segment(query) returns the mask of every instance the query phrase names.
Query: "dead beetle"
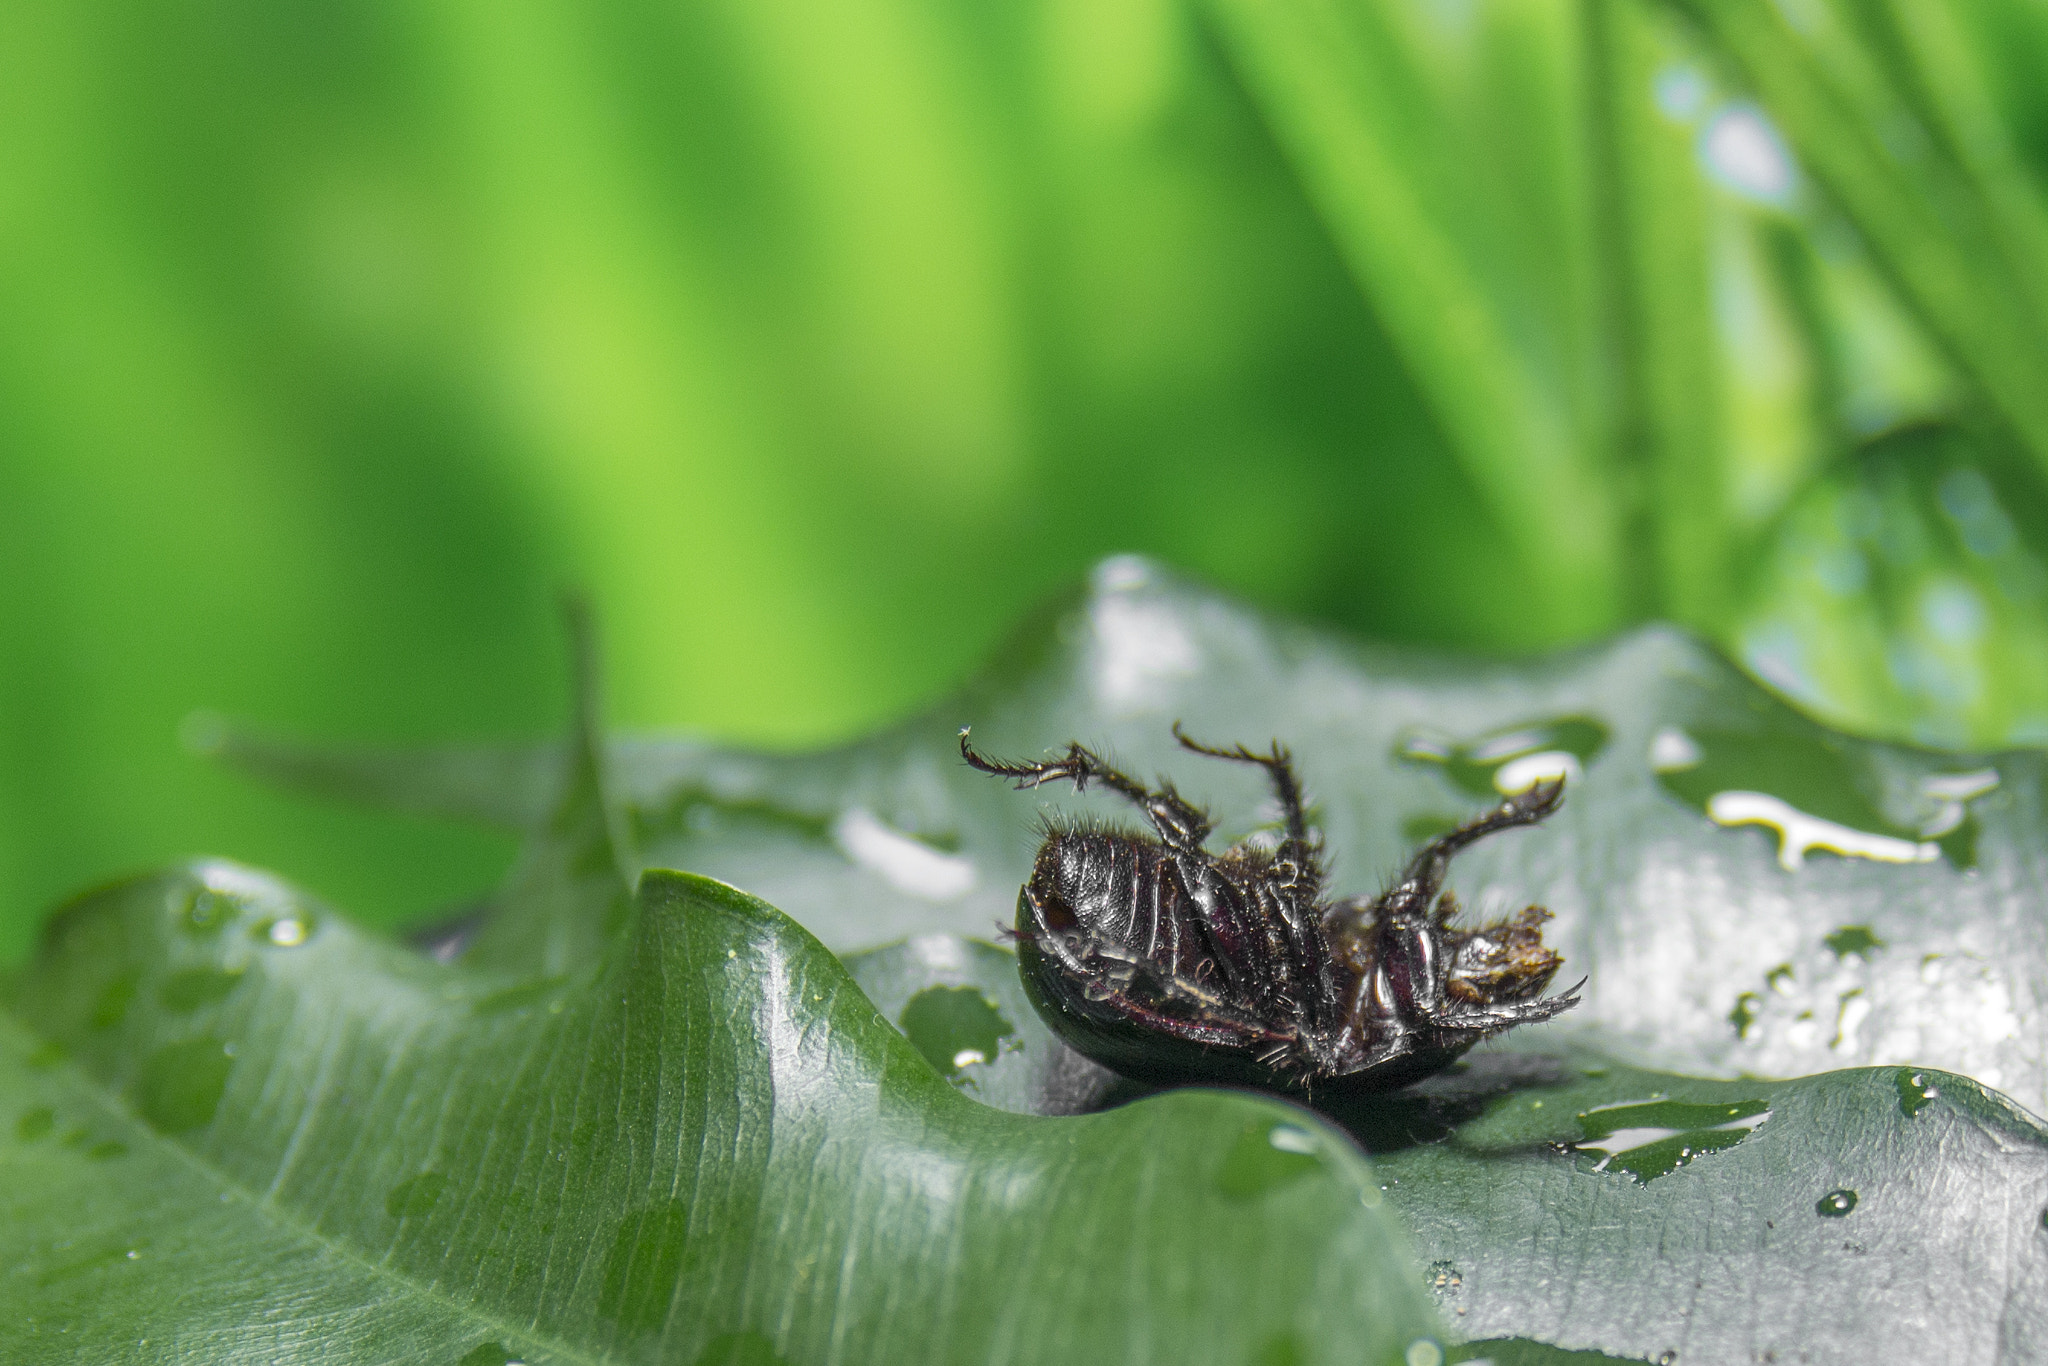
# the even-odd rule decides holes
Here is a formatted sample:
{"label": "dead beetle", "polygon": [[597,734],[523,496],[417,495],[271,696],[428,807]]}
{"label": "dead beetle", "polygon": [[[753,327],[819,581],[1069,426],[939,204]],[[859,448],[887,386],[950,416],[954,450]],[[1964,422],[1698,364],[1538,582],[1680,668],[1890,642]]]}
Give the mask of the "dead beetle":
{"label": "dead beetle", "polygon": [[1321,839],[1308,825],[1290,754],[1275,741],[1269,753],[1197,744],[1175,724],[1173,735],[1190,752],[1264,767],[1285,818],[1277,846],[1245,841],[1215,856],[1204,847],[1214,823],[1165,782],[1150,790],[1075,742],[1056,761],[1008,763],[985,759],[960,732],[961,751],[968,764],[1028,789],[1056,780],[1110,787],[1143,811],[1157,837],[1088,823],[1051,823],[1020,897],[1014,931],[1024,985],[1040,1015],[1071,1047],[1120,1074],[1154,1084],[1237,1084],[1295,1093],[1336,1094],[1390,1090],[1442,1070],[1484,1037],[1555,1015],[1578,1003],[1577,991],[1539,998],[1563,960],[1541,941],[1542,907],[1475,929],[1456,928],[1457,902],[1442,886],[1451,856],[1491,832],[1540,822],[1562,804],[1563,780],[1540,783],[1423,847],[1392,886],[1377,897],[1325,901]]}

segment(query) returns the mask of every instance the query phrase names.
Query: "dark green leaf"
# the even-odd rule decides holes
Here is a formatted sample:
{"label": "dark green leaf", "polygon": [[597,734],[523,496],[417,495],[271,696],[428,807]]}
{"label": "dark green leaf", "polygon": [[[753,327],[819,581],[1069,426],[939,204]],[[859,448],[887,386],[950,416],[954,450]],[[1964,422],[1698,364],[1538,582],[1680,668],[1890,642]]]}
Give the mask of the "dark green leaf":
{"label": "dark green leaf", "polygon": [[[1257,778],[1185,755],[1167,733],[1176,718],[1198,735],[1291,745],[1326,829],[1339,892],[1375,892],[1424,824],[1472,812],[1485,800],[1416,749],[1418,736],[1470,745],[1569,720],[1598,723],[1608,738],[1580,764],[1563,812],[1539,829],[1495,837],[1459,859],[1452,878],[1466,904],[1483,912],[1547,904],[1568,978],[1589,977],[1584,1004],[1545,1029],[1647,1066],[1710,1075],[1791,1076],[1856,1065],[1921,1065],[1971,1075],[2033,1107],[2048,1108],[2048,1070],[2027,1041],[2041,1033],[2048,990],[2048,936],[2033,890],[2048,873],[2042,753],[1948,754],[1852,739],[1798,715],[1692,637],[1661,627],[1540,664],[1482,665],[1359,645],[1266,618],[1133,559],[1105,563],[1088,594],[1032,629],[959,696],[872,741],[812,756],[774,756],[670,742],[623,742],[615,759],[645,861],[700,870],[760,892],[841,951],[931,932],[984,936],[1010,916],[1045,813],[1126,814],[1105,797],[1018,793],[959,762],[955,732],[966,723],[989,754],[1033,754],[1074,737],[1105,744],[1140,772],[1165,771],[1219,815],[1226,838],[1266,819]],[[1885,948],[1838,956],[1826,941],[1844,926],[1864,926]]]}
{"label": "dark green leaf", "polygon": [[[0,1151],[0,1356],[17,1363],[191,1358],[225,1362],[914,1362],[1094,1360],[1241,1363],[1278,1351],[1299,1362],[1392,1362],[1437,1330],[1370,1172],[1341,1135],[1297,1109],[1251,1096],[1184,1092],[1105,1115],[1065,1119],[1006,1116],[962,1096],[880,1018],[836,959],[776,911],[724,885],[675,873],[644,878],[634,925],[595,979],[489,1007],[506,974],[437,962],[368,937],[276,882],[233,865],[212,862],[97,893],[61,914],[0,1027],[0,1086],[10,1107]],[[233,975],[233,990],[190,1007],[164,1006],[165,988],[193,971]],[[1281,1128],[1314,1156],[1275,1172],[1246,1159]],[[132,977],[136,988],[121,1020],[103,1025],[93,1004],[104,982]]]}
{"label": "dark green leaf", "polygon": [[[1450,1357],[1558,1366],[1613,1359],[1687,1362],[1944,1360],[2027,1361],[2048,1344],[2048,1128],[1966,1078],[1915,1068],[1854,1069],[1787,1082],[1702,1080],[1631,1068],[1587,1052],[1544,1050],[1530,1035],[1479,1051],[1450,1072],[1403,1093],[1328,1107],[1370,1154],[1390,1205],[1409,1221],[1427,1285],[1454,1333],[1484,1340]],[[927,982],[974,980],[992,995],[1009,989],[1015,970],[968,941],[917,940]],[[1072,1056],[1040,1030],[1032,1032],[1012,1065],[1025,1071],[1037,1052]],[[1281,1159],[1270,1148],[1248,1152],[1246,1178]],[[900,995],[921,980],[911,972],[894,983]],[[1546,1344],[1600,1350],[1584,1358]]]}
{"label": "dark green leaf", "polygon": [[1827,716],[1893,716],[1900,731],[1929,744],[1962,744],[1974,735],[2001,734],[2032,743],[2048,740],[2048,556],[2041,494],[2033,481],[1983,457],[1982,444],[1951,428],[1922,426],[1874,443],[1810,488],[1788,511],[1757,567],[1737,646],[1750,667]]}

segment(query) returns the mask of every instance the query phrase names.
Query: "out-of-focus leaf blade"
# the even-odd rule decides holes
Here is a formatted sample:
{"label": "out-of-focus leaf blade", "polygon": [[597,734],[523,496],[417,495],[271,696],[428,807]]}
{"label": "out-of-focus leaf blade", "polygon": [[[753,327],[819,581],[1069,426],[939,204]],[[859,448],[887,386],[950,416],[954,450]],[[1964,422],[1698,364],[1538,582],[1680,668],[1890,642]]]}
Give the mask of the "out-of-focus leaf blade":
{"label": "out-of-focus leaf blade", "polygon": [[631,915],[631,896],[639,869],[624,816],[612,798],[600,721],[597,649],[587,603],[572,599],[565,613],[572,643],[574,712],[560,791],[545,822],[536,827],[508,881],[473,934],[464,935],[458,946],[466,964],[476,968],[526,971],[546,979],[567,979],[600,966]]}
{"label": "out-of-focus leaf blade", "polygon": [[1850,718],[1884,715],[1898,718],[1898,730],[1927,744],[1959,745],[1993,734],[2035,743],[2048,742],[2048,545],[2042,540],[2042,495],[2026,473],[1983,458],[1983,445],[1954,429],[1931,427],[1901,431],[1863,450],[1805,493],[1781,521],[1753,574],[1737,645],[1750,668],[1824,716]]}
{"label": "out-of-focus leaf blade", "polygon": [[1743,67],[1806,164],[1853,221],[1931,332],[1986,396],[2044,469],[2048,469],[2048,391],[2040,380],[2048,354],[2048,209],[1996,113],[1963,24],[1943,5],[1913,3],[1854,5],[1815,0],[1788,8],[1760,0],[1688,6]]}
{"label": "out-of-focus leaf blade", "polygon": [[1602,395],[1598,245],[1591,231],[1576,20],[1561,6],[1489,5],[1450,11],[1415,5],[1357,5],[1338,0],[1231,0],[1217,6],[1224,30],[1358,278],[1503,526],[1541,574],[1524,591],[1575,602],[1592,628],[1612,619],[1623,572],[1618,503],[1603,478],[1609,441]]}

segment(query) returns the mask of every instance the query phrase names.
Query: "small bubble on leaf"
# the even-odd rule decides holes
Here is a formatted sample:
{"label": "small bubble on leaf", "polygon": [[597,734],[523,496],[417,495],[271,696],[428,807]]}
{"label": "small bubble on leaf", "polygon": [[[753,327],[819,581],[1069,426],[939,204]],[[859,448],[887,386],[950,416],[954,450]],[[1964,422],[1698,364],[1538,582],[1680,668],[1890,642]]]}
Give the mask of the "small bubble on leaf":
{"label": "small bubble on leaf", "polygon": [[1314,1136],[1307,1130],[1292,1124],[1273,1125],[1268,1122],[1254,1122],[1243,1131],[1227,1153],[1215,1179],[1218,1190],[1232,1200],[1247,1200],[1266,1194],[1318,1170],[1319,1164]]}
{"label": "small bubble on leaf", "polygon": [[899,1016],[899,1027],[915,1048],[940,1074],[956,1080],[966,1066],[988,1063],[997,1056],[1002,1040],[1015,1034],[1015,1029],[994,1001],[975,986],[925,988],[911,997]]}
{"label": "small bubble on leaf", "polygon": [[138,1104],[146,1120],[168,1135],[188,1132],[210,1124],[224,1092],[234,1062],[223,1042],[202,1037],[160,1047],[144,1063],[138,1089]]}
{"label": "small bubble on leaf", "polygon": [[269,920],[256,927],[255,934],[258,939],[275,947],[288,948],[301,946],[310,938],[311,926],[307,918],[295,914]]}

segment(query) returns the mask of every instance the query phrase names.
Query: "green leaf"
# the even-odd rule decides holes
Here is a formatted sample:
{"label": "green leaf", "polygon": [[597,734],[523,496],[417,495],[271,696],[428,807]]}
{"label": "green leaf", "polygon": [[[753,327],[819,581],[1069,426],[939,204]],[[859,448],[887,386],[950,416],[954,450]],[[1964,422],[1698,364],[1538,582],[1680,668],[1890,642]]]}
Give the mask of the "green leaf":
{"label": "green leaf", "polygon": [[[1426,1284],[1453,1332],[1479,1341],[1449,1358],[1566,1365],[1591,1360],[1792,1361],[1822,1342],[1841,1360],[2022,1360],[2048,1340],[2048,1309],[2037,1250],[2048,1193],[2048,1127],[1965,1078],[1918,1068],[1853,1069],[1788,1082],[1703,1080],[1632,1068],[1588,1052],[1550,1046],[1531,1030],[1482,1049],[1449,1072],[1402,1093],[1328,1107],[1371,1156],[1389,1205],[1408,1221]],[[880,956],[894,959],[889,984],[897,998],[963,981],[995,998],[1014,989],[1015,967],[985,945],[936,937],[854,958],[855,973]],[[1052,1070],[1075,1056],[1040,1030],[1023,1035],[986,1085]],[[1600,1349],[1585,1358],[1549,1345]],[[1069,1101],[1057,1091],[1045,1097],[1055,1111]]]}
{"label": "green leaf", "polygon": [[[1779,581],[1798,598],[1759,606],[1749,588],[1791,506],[1865,441],[1928,421],[2016,431],[2038,465],[2045,450],[2039,376],[2047,356],[2048,218],[1992,73],[2016,79],[1982,6],[1750,4],[1676,7],[1636,0],[1569,6],[1486,0],[1457,6],[1352,0],[1213,0],[1225,42],[1475,485],[1534,570],[1516,583],[1520,601],[1545,614],[1568,592],[1585,626],[1670,616],[1741,652],[1789,615],[1852,615],[1883,623],[1876,633],[1831,632],[1821,670],[1862,680],[1828,693],[1829,713],[1869,732],[1981,744],[2030,739],[2033,733],[1987,696],[2026,692],[2037,669],[1989,651],[1949,665],[1956,693],[1931,706],[1910,687],[1871,686],[1893,660],[1921,647],[1879,594]],[[2005,462],[1993,441],[1976,458],[1987,469]]]}
{"label": "green leaf", "polygon": [[464,962],[473,967],[522,971],[551,982],[600,968],[631,913],[630,897],[639,869],[621,813],[612,797],[600,727],[597,648],[587,603],[572,598],[565,606],[574,670],[574,720],[558,795],[547,818],[526,843],[519,862],[488,918],[463,943]]}
{"label": "green leaf", "polygon": [[1760,0],[1688,6],[1741,64],[1808,165],[1865,236],[1906,299],[2044,470],[2048,470],[2048,393],[2040,382],[2048,338],[2048,210],[1993,102],[1985,58],[1975,47],[1970,22],[1952,7],[1928,4],[1856,4],[1809,0],[1790,8]]}
{"label": "green leaf", "polygon": [[2048,739],[2048,558],[2040,489],[2026,474],[1982,457],[1982,445],[1951,428],[1923,426],[1869,445],[1802,495],[1780,523],[1754,575],[1737,645],[1750,668],[1826,717],[1892,716],[1903,733],[1924,743],[1960,746],[1985,735],[2004,735],[2035,744]]}
{"label": "green leaf", "polygon": [[1579,140],[1583,98],[1575,21],[1564,8],[1489,4],[1452,13],[1416,5],[1360,5],[1341,0],[1226,0],[1218,8],[1228,38],[1352,268],[1503,529],[1538,571],[1528,588],[1549,609],[1572,603],[1586,631],[1614,621],[1622,587],[1624,512],[1603,483],[1608,443],[1600,372],[1601,246],[1592,230],[1585,149]]}
{"label": "green leaf", "polygon": [[[1267,818],[1257,777],[1186,756],[1167,732],[1178,718],[1196,735],[1291,745],[1327,835],[1338,893],[1371,893],[1425,834],[1488,800],[1440,757],[1459,746],[1501,756],[1521,743],[1566,745],[1544,725],[1572,721],[1577,767],[1564,810],[1539,829],[1495,837],[1460,857],[1452,876],[1466,904],[1486,913],[1544,903],[1570,977],[1588,976],[1584,1004],[1544,1029],[1640,1065],[1697,1075],[1785,1077],[1860,1065],[1917,1065],[1970,1075],[2036,1110],[2048,1109],[2048,1071],[2028,1042],[2048,1026],[2048,937],[2031,892],[2044,859],[2042,795],[2048,755],[1942,753],[1850,738],[1798,714],[1695,638],[1662,626],[1545,662],[1488,665],[1357,643],[1261,615],[1137,559],[1105,562],[1087,593],[1038,621],[956,697],[862,743],[811,755],[769,755],[693,742],[619,741],[613,764],[644,860],[705,871],[767,897],[842,952],[919,934],[986,935],[1010,918],[1047,814],[1127,815],[1101,794],[1017,793],[960,763],[955,732],[968,723],[985,753],[1029,755],[1076,738],[1105,745],[1138,772],[1165,772],[1220,817],[1222,838],[1241,836]],[[1838,955],[1827,941],[1845,926],[1865,926],[1885,947]],[[556,762],[543,748],[528,755],[536,769]],[[1716,804],[1721,792],[1760,795]]]}
{"label": "green leaf", "polygon": [[[1186,1091],[1104,1115],[1064,1119],[1005,1116],[962,1096],[883,1020],[823,946],[764,903],[702,877],[654,872],[643,879],[634,923],[598,979],[584,986],[438,963],[370,937],[269,877],[211,862],[94,893],[59,916],[0,1027],[0,1071],[9,1108],[0,1137],[0,1355],[19,1363],[196,1356],[218,1361],[818,1362],[1016,1360],[1391,1362],[1437,1330],[1369,1169],[1339,1134],[1298,1109],[1250,1096]],[[199,1003],[175,984],[196,971],[232,975],[233,988]],[[115,1019],[94,1010],[112,981],[129,982]]]}
{"label": "green leaf", "polygon": [[[998,1341],[1032,1351],[1228,1360],[1390,1358],[1419,1336],[1463,1337],[1525,1362],[1576,1352],[1737,1360],[1837,1341],[1868,1358],[1903,1340],[1923,1357],[1986,1355],[2042,1340],[2034,1252],[2048,1180],[2048,1132],[1984,1082],[2038,1105],[2045,1079],[2030,1051],[2047,954],[2026,871],[2040,863],[2042,754],[1944,755],[1846,738],[1795,713],[1698,642],[1664,627],[1536,665],[1476,664],[1354,644],[1274,621],[1128,557],[1103,564],[1088,593],[1035,624],[956,698],[872,740],[816,755],[763,755],[691,742],[626,742],[528,750],[518,785],[568,773],[561,812],[531,826],[528,868],[502,895],[499,926],[604,913],[588,889],[619,885],[604,773],[641,854],[775,891],[829,943],[854,952],[846,965],[761,902],[699,876],[647,871],[623,943],[561,973],[550,939],[521,933],[449,966],[376,943],[226,864],[105,894],[64,916],[20,994],[19,1015],[76,1059],[57,1072],[123,1126],[73,1144],[176,1151],[256,1209],[387,1271],[506,1351],[697,1354],[747,1332],[789,1362],[912,1351],[979,1359]],[[1020,794],[959,763],[958,725],[997,755],[1087,738],[1209,800],[1232,839],[1267,820],[1256,779],[1173,748],[1171,719],[1204,736],[1287,740],[1308,779],[1342,891],[1371,891],[1429,826],[1480,808],[1532,765],[1572,774],[1562,814],[1462,855],[1452,878],[1480,913],[1541,901],[1559,913],[1549,936],[1587,983],[1583,1006],[1414,1089],[1330,1113],[1375,1161],[1370,1172],[1315,1119],[1277,1102],[1215,1091],[1149,1094],[1072,1056],[1031,1013],[1007,949],[969,941],[1009,913],[1045,817],[1124,814],[1100,795]],[[421,802],[390,755],[335,774]],[[16,1120],[31,1146],[74,1122],[42,1098]],[[1049,1296],[1063,1305],[1056,1329],[1003,1317]],[[1002,1203],[1023,1182],[1049,1203]],[[475,772],[520,773],[511,752]]]}

